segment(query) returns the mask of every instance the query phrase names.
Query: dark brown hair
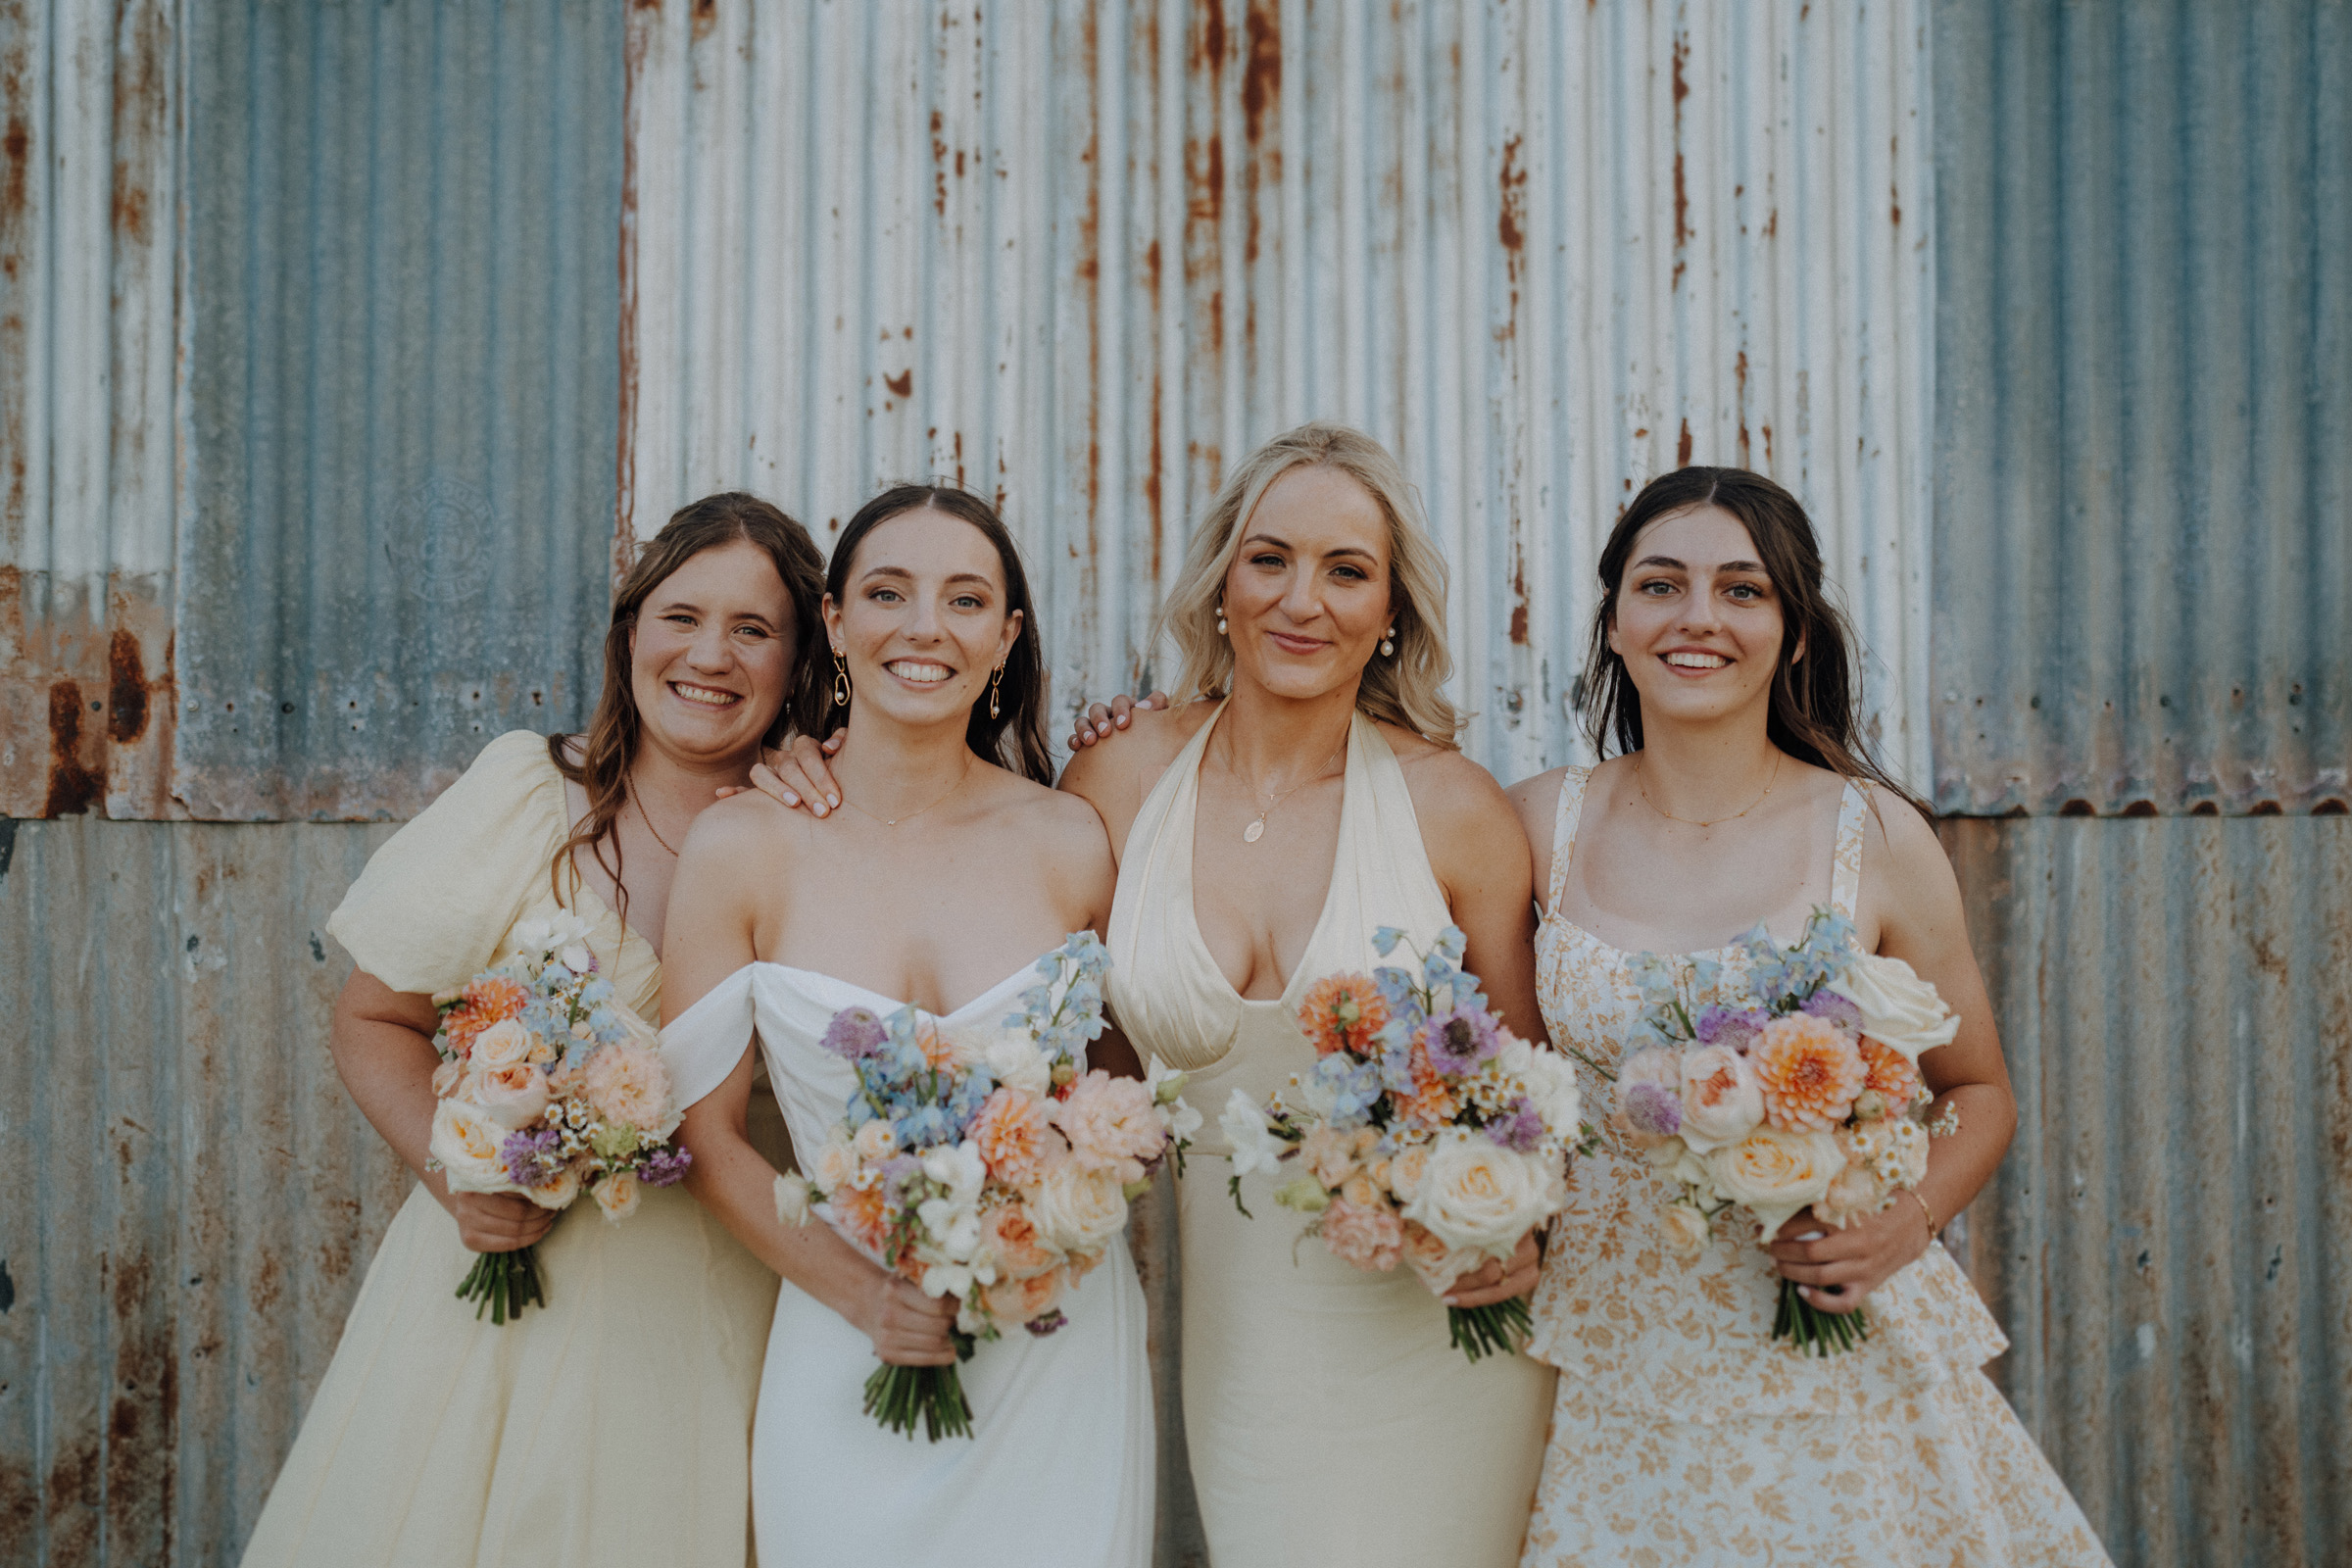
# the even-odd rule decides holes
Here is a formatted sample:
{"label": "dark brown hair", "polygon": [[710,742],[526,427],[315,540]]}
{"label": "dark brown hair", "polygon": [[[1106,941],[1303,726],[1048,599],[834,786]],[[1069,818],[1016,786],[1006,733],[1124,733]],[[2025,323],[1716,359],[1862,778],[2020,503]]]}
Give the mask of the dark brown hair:
{"label": "dark brown hair", "polygon": [[[1006,613],[1021,612],[1022,628],[1006,657],[999,692],[1001,716],[991,718],[986,699],[974,702],[967,726],[967,745],[981,758],[1051,788],[1054,776],[1045,724],[1045,682],[1037,614],[1014,541],[995,509],[981,497],[953,485],[905,483],[888,488],[870,500],[854,515],[834,545],[823,587],[837,606],[843,603],[849,572],[858,548],[876,526],[901,514],[929,507],[964,521],[980,532],[997,551],[1005,582]],[[847,721],[848,706],[834,702],[835,676],[828,644],[820,639],[803,673],[799,718],[803,732],[822,736]]]}
{"label": "dark brown hair", "polygon": [[1852,780],[1877,783],[1930,816],[1929,808],[1894,781],[1877,759],[1857,720],[1854,686],[1855,653],[1849,622],[1825,592],[1823,564],[1815,531],[1802,506],[1788,492],[1765,476],[1736,467],[1688,466],[1650,480],[1621,516],[1600,555],[1597,572],[1602,593],[1593,617],[1578,700],[1588,736],[1599,756],[1640,751],[1644,741],[1640,698],[1623,659],[1607,646],[1628,560],[1643,528],[1667,515],[1699,506],[1719,507],[1742,523],[1781,601],[1785,630],[1771,686],[1767,737],[1786,754]]}
{"label": "dark brown hair", "polygon": [[681,508],[644,548],[614,596],[604,648],[604,677],[600,700],[580,740],[578,761],[568,756],[570,735],[549,736],[549,756],[565,778],[583,785],[589,809],[559,850],[549,871],[560,901],[564,895],[560,873],[586,845],[619,889],[619,914],[625,925],[627,894],[621,875],[621,850],[613,827],[628,799],[628,774],[642,744],[642,719],[632,688],[632,637],[642,605],[661,584],[699,554],[743,540],[758,546],[772,559],[790,599],[794,662],[786,673],[785,702],[761,740],[765,746],[779,746],[789,731],[794,691],[810,667],[823,664],[826,646],[819,607],[824,586],[822,556],[805,528],[770,503],[741,491],[710,495]]}

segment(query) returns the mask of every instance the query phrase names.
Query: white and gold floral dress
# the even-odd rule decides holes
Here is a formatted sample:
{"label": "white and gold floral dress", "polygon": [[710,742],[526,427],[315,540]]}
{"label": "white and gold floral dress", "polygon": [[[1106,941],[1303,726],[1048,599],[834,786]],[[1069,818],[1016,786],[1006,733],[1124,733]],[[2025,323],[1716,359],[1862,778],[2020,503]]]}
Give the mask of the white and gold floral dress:
{"label": "white and gold floral dress", "polygon": [[[1602,1147],[1572,1171],[1569,1203],[1551,1227],[1530,1351],[1559,1370],[1549,1440],[1522,1568],[1630,1563],[1651,1568],[1788,1561],[1828,1568],[1919,1564],[2106,1564],[2106,1555],[2063,1484],[1981,1368],[2008,1344],[1966,1277],[1938,1244],[1871,1294],[1868,1341],[1851,1351],[1816,1358],[1770,1338],[1779,1279],[1749,1221],[1727,1211],[1700,1254],[1687,1259],[1666,1242],[1659,1219],[1669,1189],[1640,1155],[1603,1133]],[[1612,1068],[1641,1006],[1629,955],[1568,922],[1559,911],[1590,770],[1571,767],[1560,791],[1546,910],[1537,941],[1541,1006],[1555,1045]],[[1748,966],[1740,948],[1682,956],[1674,962],[1690,1005],[1744,1004]],[[1850,919],[1859,886],[1867,797],[1850,784],[1840,804],[1830,903]],[[1613,1085],[1589,1072],[1591,1121],[1601,1127],[1615,1109]],[[1695,989],[1696,959],[1719,964],[1713,990]]]}

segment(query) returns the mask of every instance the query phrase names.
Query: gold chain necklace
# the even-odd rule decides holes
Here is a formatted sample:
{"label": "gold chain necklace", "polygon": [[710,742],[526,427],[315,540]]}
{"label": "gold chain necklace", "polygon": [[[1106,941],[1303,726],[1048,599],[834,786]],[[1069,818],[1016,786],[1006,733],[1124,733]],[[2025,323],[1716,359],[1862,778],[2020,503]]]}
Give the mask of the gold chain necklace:
{"label": "gold chain necklace", "polygon": [[1635,761],[1637,789],[1644,803],[1654,812],[1670,821],[1706,828],[1745,816],[1768,798],[1777,782],[1779,764],[1783,754],[1776,748],[1773,768],[1764,792],[1740,811],[1713,819],[1703,820],[1683,818],[1663,810],[1647,796],[1642,777],[1643,768],[1639,757]]}
{"label": "gold chain necklace", "polygon": [[967,754],[963,768],[955,784],[943,795],[914,811],[905,813],[896,818],[884,818],[866,810],[844,795],[843,804],[888,828],[894,828],[904,822],[909,821],[942,804],[955,795],[968,779],[971,764]]}
{"label": "gold chain necklace", "polygon": [[1246,843],[1257,843],[1264,835],[1268,816],[1292,793],[1322,776],[1332,759],[1337,757],[1347,744],[1348,736],[1344,736],[1331,755],[1308,775],[1276,796],[1244,830],[1243,837]]}

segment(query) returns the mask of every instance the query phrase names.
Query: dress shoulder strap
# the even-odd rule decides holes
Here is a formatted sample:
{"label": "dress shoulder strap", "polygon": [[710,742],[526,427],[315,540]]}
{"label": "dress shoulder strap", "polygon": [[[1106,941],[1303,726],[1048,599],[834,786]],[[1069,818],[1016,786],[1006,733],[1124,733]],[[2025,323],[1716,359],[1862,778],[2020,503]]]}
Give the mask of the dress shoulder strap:
{"label": "dress shoulder strap", "polygon": [[1831,901],[1834,911],[1850,920],[1856,912],[1863,855],[1865,818],[1868,808],[1867,785],[1848,780],[1843,790],[1835,845]]}
{"label": "dress shoulder strap", "polygon": [[1550,866],[1548,870],[1546,911],[1556,913],[1559,908],[1567,870],[1571,864],[1576,831],[1581,818],[1582,802],[1592,771],[1592,767],[1572,764],[1565,769],[1558,797]]}

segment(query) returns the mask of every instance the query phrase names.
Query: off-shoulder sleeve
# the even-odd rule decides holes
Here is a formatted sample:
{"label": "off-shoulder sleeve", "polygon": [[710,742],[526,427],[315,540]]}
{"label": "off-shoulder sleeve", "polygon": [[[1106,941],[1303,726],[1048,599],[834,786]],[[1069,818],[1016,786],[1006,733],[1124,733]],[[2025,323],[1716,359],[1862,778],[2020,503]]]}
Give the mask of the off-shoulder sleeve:
{"label": "off-shoulder sleeve", "polygon": [[662,1053],[670,1078],[675,1107],[681,1112],[724,1083],[742,1060],[756,1027],[756,1005],[752,985],[755,969],[748,964],[723,980],[662,1031]]}
{"label": "off-shoulder sleeve", "polygon": [[427,994],[462,984],[491,962],[508,932],[544,883],[566,824],[563,781],[547,753],[544,736],[514,730],[488,744],[459,780],[377,850],[329,921],[327,930],[354,957],[359,967],[396,991]]}

